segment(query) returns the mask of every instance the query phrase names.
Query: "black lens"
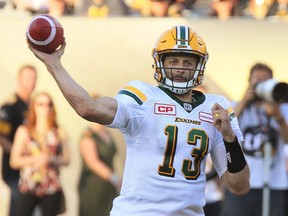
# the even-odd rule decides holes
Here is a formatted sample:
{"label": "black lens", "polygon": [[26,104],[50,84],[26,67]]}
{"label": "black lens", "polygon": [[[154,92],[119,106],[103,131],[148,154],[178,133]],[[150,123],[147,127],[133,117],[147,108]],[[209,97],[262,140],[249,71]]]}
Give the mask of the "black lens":
{"label": "black lens", "polygon": [[281,103],[288,102],[288,84],[283,82],[280,82],[274,87],[273,92],[273,96],[276,102]]}

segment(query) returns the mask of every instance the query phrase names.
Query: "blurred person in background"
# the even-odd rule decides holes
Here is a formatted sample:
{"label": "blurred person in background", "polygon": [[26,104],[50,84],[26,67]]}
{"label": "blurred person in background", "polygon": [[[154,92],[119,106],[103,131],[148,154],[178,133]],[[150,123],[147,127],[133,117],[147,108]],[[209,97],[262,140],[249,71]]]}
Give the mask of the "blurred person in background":
{"label": "blurred person in background", "polygon": [[276,13],[276,15],[281,16],[287,16],[288,14],[288,0],[277,0],[278,5]]}
{"label": "blurred person in background", "polygon": [[18,188],[20,193],[19,199],[18,199],[14,216],[31,216],[36,206],[40,207],[43,216],[55,216],[60,213],[64,196],[60,180],[60,167],[69,165],[69,152],[67,142],[67,137],[63,130],[58,126],[55,107],[52,99],[49,94],[45,92],[36,94],[30,104],[27,117],[25,123],[18,127],[11,151],[10,164],[13,169],[20,169],[20,176]]}
{"label": "blurred person in background", "polygon": [[169,8],[171,5],[172,4],[172,0],[150,0],[150,16],[155,17],[164,17],[168,16],[168,12]]}
{"label": "blurred person in background", "polygon": [[35,89],[37,77],[37,71],[35,67],[31,65],[23,65],[19,70],[17,76],[17,88],[15,93],[13,93],[9,99],[3,103],[0,109],[0,144],[3,150],[2,157],[2,176],[3,180],[7,185],[10,189],[11,193],[9,212],[9,216],[14,216],[14,212],[16,208],[16,203],[19,196],[18,189],[19,174],[19,170],[13,170],[9,164],[11,149],[13,144],[14,138],[15,133],[17,128],[23,123],[27,113],[28,105],[30,101],[31,95]]}
{"label": "blurred person in background", "polygon": [[183,14],[185,9],[186,9],[185,6],[185,2],[187,1],[183,0],[173,0],[168,9],[168,16],[171,17],[181,17],[185,15]]}
{"label": "blurred person in background", "polygon": [[14,8],[19,11],[28,13],[33,15],[43,13],[48,13],[48,0],[11,0]]}
{"label": "blurred person in background", "polygon": [[143,5],[147,8],[142,8],[141,16],[160,17],[181,17],[183,16],[183,12],[186,7],[186,1],[184,0],[147,0],[147,3]]}
{"label": "blurred person in background", "polygon": [[[113,162],[117,149],[113,137],[107,128],[101,124],[91,123],[85,131],[84,131],[80,140],[80,152],[83,160],[80,178],[78,186],[79,198],[79,216],[109,216],[114,198],[119,195],[120,188],[122,182],[120,177],[115,172],[113,166]],[[97,98],[100,96],[93,94],[93,98]]]}
{"label": "blurred person in background", "polygon": [[184,4],[185,8],[183,15],[190,18],[197,18],[214,16],[215,14],[215,12],[213,8],[212,7],[212,0],[185,0]]}
{"label": "blurred person in background", "polygon": [[8,1],[9,0],[0,0],[0,11],[2,9],[7,5]]}
{"label": "blurred person in background", "polygon": [[67,15],[71,15],[74,14],[74,0],[12,0],[15,9],[23,12],[27,12],[27,13],[32,15],[43,14],[49,14],[56,17]]}
{"label": "blurred person in background", "polygon": [[107,17],[109,12],[109,7],[105,2],[105,0],[93,0],[93,4],[89,6],[89,8],[87,10],[87,16],[90,17]]}
{"label": "blurred person in background", "polygon": [[[165,17],[169,16],[169,14],[172,16],[179,16],[181,13],[182,5],[183,4],[174,4],[174,0],[125,0],[125,2],[129,7],[131,11],[132,15],[137,15],[143,17]],[[170,6],[171,6],[174,5],[171,8],[170,13],[169,10]]]}
{"label": "blurred person in background", "polygon": [[47,13],[53,16],[57,17],[70,15],[74,15],[74,6],[72,1],[70,0],[47,0],[47,5],[48,11]]}
{"label": "blurred person in background", "polygon": [[236,6],[238,0],[212,0],[212,8],[213,8],[215,12],[217,17],[221,20],[226,20],[230,18],[230,17],[234,15],[233,11]]}
{"label": "blurred person in background", "polygon": [[271,16],[279,15],[280,16],[285,15],[286,5],[285,7],[285,2],[287,2],[287,0],[239,0],[237,1],[242,2],[243,16],[256,19],[261,20],[268,18]]}
{"label": "blurred person in background", "polygon": [[86,6],[89,8],[85,9],[84,15],[88,17],[107,17],[109,13],[109,7],[106,2],[105,0],[92,0],[94,1],[90,1],[90,4]]}
{"label": "blurred person in background", "polygon": [[[236,196],[225,190],[225,195],[222,216],[262,216],[262,206],[264,197],[263,192],[266,186],[269,187],[269,206],[270,212],[268,212],[268,216],[285,216],[284,206],[285,204],[285,193],[288,187],[287,175],[285,165],[284,144],[288,142],[288,104],[284,103],[270,102],[256,94],[255,87],[260,83],[269,80],[273,78],[273,71],[268,65],[261,63],[257,63],[250,68],[249,82],[248,86],[241,100],[234,104],[235,115],[239,118],[239,125],[245,139],[242,147],[248,164],[250,168],[250,181],[251,189],[249,193],[243,196]],[[265,155],[265,145],[268,141],[272,147],[271,160],[268,167],[269,171],[268,182],[264,179],[265,163],[264,159]]]}
{"label": "blurred person in background", "polygon": [[113,17],[118,17],[125,16],[129,14],[129,9],[127,5],[125,4],[124,0],[79,0],[77,11],[77,14],[81,16],[96,17],[108,17],[106,16]]}

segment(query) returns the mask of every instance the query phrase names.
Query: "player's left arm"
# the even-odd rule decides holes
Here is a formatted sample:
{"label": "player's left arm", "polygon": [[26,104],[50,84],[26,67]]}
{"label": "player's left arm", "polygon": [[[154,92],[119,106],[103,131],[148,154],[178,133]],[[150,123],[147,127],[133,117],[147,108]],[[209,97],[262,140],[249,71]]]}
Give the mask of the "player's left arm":
{"label": "player's left arm", "polygon": [[222,176],[221,179],[225,186],[230,192],[235,194],[238,195],[243,195],[249,192],[250,188],[250,184],[249,180],[250,176],[249,169],[248,165],[246,164],[243,169],[235,173],[231,173],[228,169]]}
{"label": "player's left arm", "polygon": [[245,194],[250,191],[250,181],[249,183],[250,176],[249,169],[244,156],[242,150],[235,134],[232,128],[227,110],[223,108],[220,104],[216,103],[212,108],[213,121],[213,125],[217,128],[222,135],[226,150],[227,164],[227,170],[221,177],[222,180],[227,189],[231,192],[238,195]]}

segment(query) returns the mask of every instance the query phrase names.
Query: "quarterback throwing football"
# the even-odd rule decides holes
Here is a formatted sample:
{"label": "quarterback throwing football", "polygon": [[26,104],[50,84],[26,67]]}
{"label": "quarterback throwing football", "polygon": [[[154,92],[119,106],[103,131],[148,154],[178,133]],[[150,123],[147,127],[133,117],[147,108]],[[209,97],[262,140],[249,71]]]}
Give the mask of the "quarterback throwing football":
{"label": "quarterback throwing football", "polygon": [[214,166],[222,181],[229,191],[239,195],[247,193],[250,189],[249,180],[249,170],[239,143],[244,140],[238,125],[238,121],[229,102],[222,96],[202,93],[192,89],[201,84],[204,77],[204,71],[208,56],[206,45],[202,38],[188,26],[174,26],[163,33],[157,41],[153,50],[154,66],[155,72],[154,77],[158,85],[154,86],[140,81],[133,81],[125,85],[119,92],[115,98],[107,97],[102,97],[95,100],[90,97],[86,90],[74,81],[63,66],[60,61],[65,49],[65,40],[60,49],[50,54],[40,52],[30,47],[31,51],[45,64],[48,70],[54,78],[66,99],[80,116],[90,121],[117,128],[123,133],[127,147],[126,159],[122,186],[120,194],[114,201],[111,216],[204,216],[203,207],[205,203],[205,167],[207,155],[211,154]]}

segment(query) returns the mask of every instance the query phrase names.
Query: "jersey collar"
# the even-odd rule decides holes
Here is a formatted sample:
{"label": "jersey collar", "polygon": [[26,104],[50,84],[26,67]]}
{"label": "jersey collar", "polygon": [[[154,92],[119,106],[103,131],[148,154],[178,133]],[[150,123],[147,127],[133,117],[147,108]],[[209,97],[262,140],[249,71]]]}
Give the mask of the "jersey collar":
{"label": "jersey collar", "polygon": [[170,97],[183,107],[187,112],[191,112],[194,108],[198,106],[204,102],[206,97],[205,96],[202,92],[195,90],[192,91],[192,101],[194,102],[190,103],[182,101],[178,98],[171,92],[167,89],[160,86],[157,87],[159,88],[163,91]]}

